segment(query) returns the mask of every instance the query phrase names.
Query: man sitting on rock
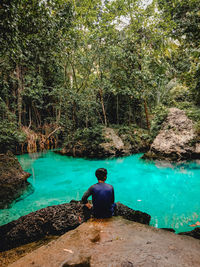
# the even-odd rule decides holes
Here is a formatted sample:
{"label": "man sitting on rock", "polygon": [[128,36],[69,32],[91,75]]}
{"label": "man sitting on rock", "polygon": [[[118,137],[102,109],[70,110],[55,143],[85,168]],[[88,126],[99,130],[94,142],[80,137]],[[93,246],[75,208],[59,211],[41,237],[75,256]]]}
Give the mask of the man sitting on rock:
{"label": "man sitting on rock", "polygon": [[83,203],[90,209],[92,208],[91,204],[87,202],[88,197],[92,195],[93,211],[93,216],[96,218],[108,218],[112,217],[113,214],[114,216],[114,209],[116,205],[114,202],[114,191],[113,186],[106,183],[105,182],[107,178],[107,170],[103,168],[100,168],[96,170],[95,174],[99,182],[95,184],[90,187],[84,194],[81,201]]}

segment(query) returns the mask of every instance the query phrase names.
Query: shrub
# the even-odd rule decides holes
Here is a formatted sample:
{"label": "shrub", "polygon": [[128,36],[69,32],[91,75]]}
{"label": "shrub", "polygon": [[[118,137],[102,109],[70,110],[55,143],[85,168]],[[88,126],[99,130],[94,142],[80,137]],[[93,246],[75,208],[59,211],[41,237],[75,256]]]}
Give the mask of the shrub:
{"label": "shrub", "polygon": [[80,143],[86,147],[95,147],[106,140],[103,139],[102,132],[103,127],[102,125],[98,125],[96,126],[92,128],[92,127],[80,129],[78,129],[74,132],[67,136],[66,137],[64,141],[64,146],[68,146],[73,145],[78,143],[76,142]]}
{"label": "shrub", "polygon": [[192,101],[192,95],[188,88],[182,85],[178,85],[180,84],[177,85],[170,90],[170,95],[174,101],[175,102],[190,101],[188,102]]}
{"label": "shrub", "polygon": [[130,144],[133,147],[139,150],[149,145],[150,141],[150,136],[148,132],[148,130],[141,128],[134,124],[131,125],[118,125],[113,127],[111,127],[116,129],[118,134],[121,138],[126,146],[126,144]]}

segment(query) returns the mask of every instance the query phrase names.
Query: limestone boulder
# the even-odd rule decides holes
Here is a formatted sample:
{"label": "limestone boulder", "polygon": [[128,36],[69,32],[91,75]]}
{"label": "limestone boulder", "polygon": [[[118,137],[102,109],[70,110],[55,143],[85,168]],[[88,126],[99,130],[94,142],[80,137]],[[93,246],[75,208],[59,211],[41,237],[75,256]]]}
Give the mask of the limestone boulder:
{"label": "limestone boulder", "polygon": [[23,194],[25,190],[27,190],[30,185],[27,180],[27,178],[31,175],[23,170],[20,165],[16,157],[10,152],[6,153],[8,154],[0,154],[0,209],[2,209],[6,208],[15,200]]}
{"label": "limestone boulder", "polygon": [[99,145],[102,151],[100,152],[107,157],[108,156],[113,156],[122,155],[124,150],[124,144],[121,138],[115,133],[114,129],[110,128],[104,128],[103,133],[104,139],[105,137],[106,142],[102,143]]}
{"label": "limestone boulder", "polygon": [[193,121],[189,119],[186,115],[184,111],[177,108],[170,108],[169,113],[166,119],[163,123],[162,127],[159,133],[156,137],[151,146],[149,151],[142,158],[159,159],[180,160],[200,158],[200,145],[197,140],[198,140],[197,134],[195,132],[195,127]]}

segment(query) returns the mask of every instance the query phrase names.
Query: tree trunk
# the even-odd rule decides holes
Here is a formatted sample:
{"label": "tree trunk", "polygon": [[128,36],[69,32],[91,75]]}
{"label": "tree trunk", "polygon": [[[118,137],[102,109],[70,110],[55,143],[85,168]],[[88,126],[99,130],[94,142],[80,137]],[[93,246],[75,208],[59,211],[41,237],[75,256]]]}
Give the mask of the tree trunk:
{"label": "tree trunk", "polygon": [[102,124],[104,124],[103,120],[100,113],[98,109],[97,108],[97,112],[101,121]]}
{"label": "tree trunk", "polygon": [[88,127],[88,114],[86,114],[85,123],[87,129]]}
{"label": "tree trunk", "polygon": [[33,102],[32,105],[34,110],[36,122],[36,125],[38,122],[38,127],[42,126],[41,125],[41,118],[39,113],[37,109],[34,104]]}
{"label": "tree trunk", "polygon": [[107,119],[105,109],[103,98],[103,95],[101,87],[99,90],[101,104],[102,106],[103,115],[104,119],[104,123],[107,128]]}
{"label": "tree trunk", "polygon": [[73,87],[73,81],[74,83],[73,74],[71,70],[68,72],[70,84],[71,90]]}
{"label": "tree trunk", "polygon": [[[100,81],[99,92],[100,100],[102,108],[103,116],[104,120],[104,124],[107,128],[107,117],[106,115],[104,102],[103,97],[103,92],[101,86],[103,79],[103,74],[101,70],[99,70],[99,69],[101,65],[101,60],[99,56],[99,65],[98,63],[96,67],[97,73],[97,74],[99,77]],[[101,40],[100,41],[101,43]]]}
{"label": "tree trunk", "polygon": [[58,124],[59,124],[61,116],[61,103],[60,103],[57,115],[56,122]]}
{"label": "tree trunk", "polygon": [[116,113],[117,117],[117,124],[119,124],[119,103],[118,94],[117,96],[117,101],[116,105],[117,103],[116,109],[117,109],[116,111],[117,115]]}
{"label": "tree trunk", "polygon": [[129,125],[131,125],[131,106],[129,102],[129,109],[128,113],[129,119],[128,118],[129,122]]}
{"label": "tree trunk", "polygon": [[67,76],[67,65],[65,62],[64,67],[64,71],[63,69],[64,75],[64,88],[66,88],[66,82],[67,78],[66,80]]}
{"label": "tree trunk", "polygon": [[72,118],[75,130],[77,127],[77,123],[76,110],[76,103],[77,102],[73,101],[73,109]]}
{"label": "tree trunk", "polygon": [[22,70],[20,66],[18,64],[16,67],[16,74],[18,83],[17,96],[17,102],[18,118],[18,124],[21,129],[22,123],[22,95],[23,87],[22,74]]}
{"label": "tree trunk", "polygon": [[146,120],[148,131],[150,131],[150,126],[149,117],[147,105],[146,99],[144,99],[144,106],[145,110]]}
{"label": "tree trunk", "polygon": [[28,128],[30,128],[32,123],[31,114],[31,107],[29,105],[29,124]]}

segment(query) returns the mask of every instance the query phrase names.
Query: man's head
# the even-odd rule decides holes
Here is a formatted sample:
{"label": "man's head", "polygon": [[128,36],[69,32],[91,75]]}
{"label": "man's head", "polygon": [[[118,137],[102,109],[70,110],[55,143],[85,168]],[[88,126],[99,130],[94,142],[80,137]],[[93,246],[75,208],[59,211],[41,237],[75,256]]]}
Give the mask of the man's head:
{"label": "man's head", "polygon": [[101,181],[105,181],[107,177],[107,170],[104,168],[100,168],[96,170],[95,174],[99,182],[99,179]]}

